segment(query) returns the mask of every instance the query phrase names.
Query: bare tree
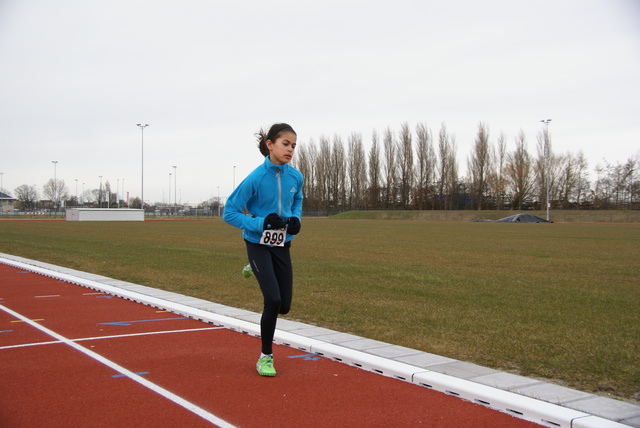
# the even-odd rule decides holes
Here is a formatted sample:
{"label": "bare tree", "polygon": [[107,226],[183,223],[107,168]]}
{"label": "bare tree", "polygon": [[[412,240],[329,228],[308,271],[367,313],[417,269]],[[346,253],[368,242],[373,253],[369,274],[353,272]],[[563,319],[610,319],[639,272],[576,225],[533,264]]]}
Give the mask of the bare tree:
{"label": "bare tree", "polygon": [[16,199],[21,203],[22,209],[27,210],[35,210],[37,201],[39,197],[38,192],[36,187],[24,184],[17,187],[14,191],[15,191]]}
{"label": "bare tree", "polygon": [[380,207],[380,194],[381,178],[379,145],[377,132],[374,130],[372,134],[372,145],[369,152],[369,162],[368,169],[369,175],[368,183],[369,195],[368,206],[375,209]]}
{"label": "bare tree", "polygon": [[575,204],[579,206],[583,194],[587,191],[584,186],[585,182],[586,166],[586,161],[582,152],[576,155],[568,152],[565,155],[558,157],[560,168],[560,173],[558,176],[557,184],[558,194],[557,199],[565,210],[570,208]]}
{"label": "bare tree", "polygon": [[620,207],[628,204],[633,201],[633,194],[635,187],[634,182],[634,178],[636,170],[636,162],[633,158],[629,158],[624,164],[618,163],[614,165],[606,162],[606,168],[599,167],[599,175],[596,185],[597,197],[600,208]]}
{"label": "bare tree", "polygon": [[619,166],[618,181],[618,189],[616,193],[616,204],[618,207],[629,205],[633,200],[633,191],[634,175],[637,171],[636,162],[633,158],[629,158],[624,164]]}
{"label": "bare tree", "polygon": [[454,205],[453,197],[457,190],[458,180],[458,176],[456,156],[456,148],[455,137],[451,136],[447,133],[446,125],[443,122],[439,134],[438,148],[439,158],[439,166],[438,189],[440,201],[439,205],[441,209],[452,209]]}
{"label": "bare tree", "polygon": [[505,171],[506,167],[506,138],[503,132],[501,133],[497,141],[496,148],[491,150],[491,165],[487,180],[494,202],[495,208],[499,210],[503,208],[506,189]]}
{"label": "bare tree", "polygon": [[576,161],[576,186],[574,195],[574,199],[578,207],[583,203],[589,193],[590,189],[589,177],[588,172],[588,162],[585,157],[581,149],[577,154]]}
{"label": "bare tree", "polygon": [[391,129],[388,127],[385,131],[383,139],[384,157],[384,163],[383,168],[384,172],[385,198],[385,204],[387,208],[395,207],[395,200],[396,172],[397,168],[396,161],[396,147],[394,143],[393,135]]}
{"label": "bare tree", "polygon": [[319,155],[316,159],[316,183],[319,208],[326,213],[330,205],[331,179],[330,173],[331,169],[331,146],[327,137],[321,136],[319,142]]}
{"label": "bare tree", "polygon": [[361,135],[356,133],[352,133],[349,139],[349,157],[348,155],[350,190],[349,205],[351,209],[361,209],[365,208],[365,203],[364,205],[367,174],[366,165],[366,158]]}
{"label": "bare tree", "polygon": [[318,198],[316,193],[317,189],[316,178],[316,162],[317,148],[312,139],[308,143],[298,146],[296,155],[294,158],[293,165],[303,174],[304,178],[303,193],[305,197],[305,207],[308,209],[318,209]]}
{"label": "bare tree", "polygon": [[61,201],[68,199],[68,190],[63,179],[49,179],[43,187],[43,193],[45,197],[51,200],[56,210],[60,209]]}
{"label": "bare tree", "polygon": [[532,193],[533,185],[532,170],[531,159],[527,149],[526,137],[522,129],[515,141],[516,145],[516,149],[507,155],[507,166],[506,170],[512,192],[512,205],[521,211],[525,200],[529,199]]}
{"label": "bare tree", "polygon": [[487,126],[483,123],[479,123],[473,150],[468,161],[468,169],[470,178],[472,206],[480,210],[482,209],[484,195],[487,191],[487,178],[489,171],[491,158],[490,154],[489,133]]}
{"label": "bare tree", "polygon": [[424,209],[428,206],[431,193],[431,189],[433,185],[435,172],[435,153],[433,147],[431,132],[425,123],[418,123],[416,127],[417,145],[417,163],[416,204],[418,209]]}
{"label": "bare tree", "polygon": [[448,209],[456,209],[456,194],[459,193],[459,180],[457,158],[457,147],[455,135],[451,135],[449,138],[449,145],[446,172],[447,170],[446,185],[446,194],[450,196],[447,200],[448,204]]}
{"label": "bare tree", "polygon": [[538,133],[537,138],[537,158],[535,162],[534,171],[536,178],[536,182],[538,197],[542,207],[546,209],[555,200],[560,200],[561,196],[559,193],[559,178],[562,173],[562,160],[559,156],[555,156],[552,151],[550,136],[548,132],[548,127]]}
{"label": "bare tree", "polygon": [[143,208],[141,198],[136,196],[137,197],[132,198],[130,202],[130,207],[133,208],[141,209]]}
{"label": "bare tree", "polygon": [[413,167],[413,147],[411,131],[407,122],[406,122],[401,125],[401,130],[399,136],[397,151],[398,155],[398,162],[399,166],[398,171],[399,175],[400,201],[401,206],[405,208],[411,205],[411,191],[413,187],[414,176]]}
{"label": "bare tree", "polygon": [[347,206],[346,201],[346,196],[347,166],[344,146],[342,140],[338,135],[334,135],[331,152],[330,183],[331,199],[336,209],[343,209]]}

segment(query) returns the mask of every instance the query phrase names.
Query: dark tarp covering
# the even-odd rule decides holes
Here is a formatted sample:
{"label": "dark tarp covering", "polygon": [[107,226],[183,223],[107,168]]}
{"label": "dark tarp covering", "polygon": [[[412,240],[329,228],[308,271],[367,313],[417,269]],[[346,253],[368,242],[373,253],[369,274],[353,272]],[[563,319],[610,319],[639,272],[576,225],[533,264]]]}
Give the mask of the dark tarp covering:
{"label": "dark tarp covering", "polygon": [[518,214],[510,216],[497,220],[475,220],[473,221],[486,222],[503,222],[526,223],[551,223],[551,222],[536,216],[529,214]]}

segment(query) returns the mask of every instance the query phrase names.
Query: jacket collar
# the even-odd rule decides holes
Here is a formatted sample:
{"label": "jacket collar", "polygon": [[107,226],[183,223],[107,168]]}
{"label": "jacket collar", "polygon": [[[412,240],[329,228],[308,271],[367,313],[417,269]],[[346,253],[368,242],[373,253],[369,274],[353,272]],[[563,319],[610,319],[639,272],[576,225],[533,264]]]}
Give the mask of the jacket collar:
{"label": "jacket collar", "polygon": [[289,165],[288,164],[278,165],[273,164],[270,159],[269,156],[265,157],[264,166],[270,174],[276,175],[278,172],[285,173],[286,173],[289,167]]}

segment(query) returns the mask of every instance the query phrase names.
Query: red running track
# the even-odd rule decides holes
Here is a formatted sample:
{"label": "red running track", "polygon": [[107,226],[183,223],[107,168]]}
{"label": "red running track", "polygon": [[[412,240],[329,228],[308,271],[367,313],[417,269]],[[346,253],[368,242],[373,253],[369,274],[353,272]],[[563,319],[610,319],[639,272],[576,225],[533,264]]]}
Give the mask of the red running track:
{"label": "red running track", "polygon": [[500,412],[425,388],[283,346],[275,345],[274,353],[278,375],[274,378],[260,377],[254,369],[260,346],[258,338],[190,319],[30,272],[0,264],[0,427],[174,427],[178,426],[297,427],[312,426],[335,427],[353,426],[502,427],[519,428],[540,426]]}

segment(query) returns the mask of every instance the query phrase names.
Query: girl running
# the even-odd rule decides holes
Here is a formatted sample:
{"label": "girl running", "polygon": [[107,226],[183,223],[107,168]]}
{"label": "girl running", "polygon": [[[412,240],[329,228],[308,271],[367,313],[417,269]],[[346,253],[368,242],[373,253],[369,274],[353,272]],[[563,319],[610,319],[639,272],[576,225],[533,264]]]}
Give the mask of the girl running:
{"label": "girl running", "polygon": [[264,307],[261,319],[261,330],[262,352],[256,366],[258,373],[263,376],[275,376],[272,346],[278,315],[288,313],[291,307],[293,278],[290,254],[291,241],[300,230],[301,224],[303,175],[289,164],[293,156],[297,140],[297,135],[291,126],[285,123],[279,123],[273,125],[266,134],[262,129],[256,135],[260,151],[265,157],[264,162],[246,177],[231,194],[224,207],[223,220],[233,226],[243,230],[249,262],[263,294]]}

